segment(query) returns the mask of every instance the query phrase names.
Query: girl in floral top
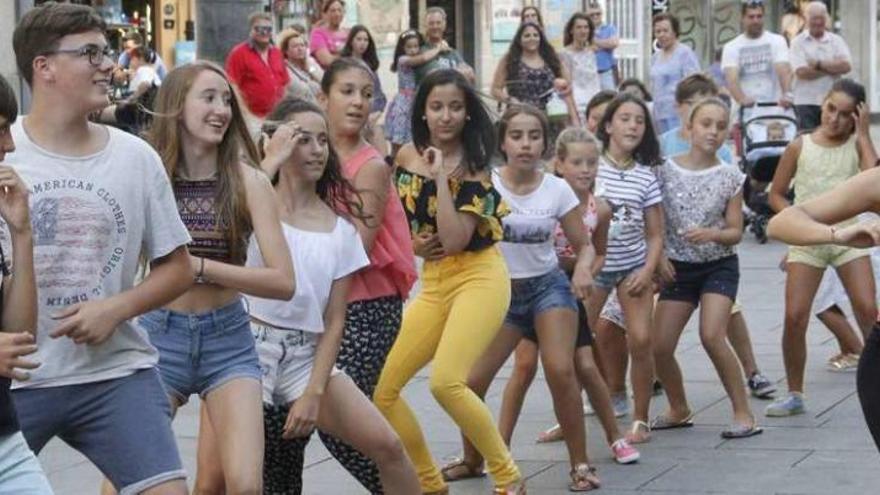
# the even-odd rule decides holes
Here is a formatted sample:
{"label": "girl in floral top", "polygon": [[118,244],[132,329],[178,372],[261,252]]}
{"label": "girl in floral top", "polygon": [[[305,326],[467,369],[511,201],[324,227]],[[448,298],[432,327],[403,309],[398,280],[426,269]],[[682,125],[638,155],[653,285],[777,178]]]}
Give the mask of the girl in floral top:
{"label": "girl in floral top", "polygon": [[674,354],[681,333],[694,310],[700,306],[700,333],[701,341],[715,367],[733,405],[734,422],[720,434],[725,438],[742,438],[761,433],[750,407],[739,363],[727,340],[727,328],[739,281],[739,266],[735,248],[742,238],[742,187],[745,177],[737,168],[724,165],[715,155],[725,141],[728,129],[729,110],[725,103],[716,98],[707,98],[695,104],[686,125],[691,138],[690,153],[669,158],[658,170],[666,222],[665,241],[666,260],[661,261],[659,272],[667,283],[661,291],[654,318],[654,351],[657,374],[666,392],[669,408],[651,422],[653,430],[692,426],[693,415],[687,403],[681,372]]}
{"label": "girl in floral top", "polygon": [[496,427],[487,406],[466,384],[468,373],[489,346],[501,326],[510,301],[510,279],[504,260],[495,244],[502,239],[501,219],[507,211],[490,179],[490,158],[495,142],[493,126],[476,93],[463,76],[455,70],[439,70],[428,75],[420,85],[413,106],[413,143],[403,147],[397,155],[397,185],[410,225],[417,254],[425,259],[421,277],[422,291],[405,309],[401,331],[388,357],[373,399],[401,438],[420,475],[423,493],[449,493],[440,470],[435,464],[415,416],[399,392],[420,369],[433,360],[430,385],[433,395],[486,459],[498,493],[524,493],[522,477]]}

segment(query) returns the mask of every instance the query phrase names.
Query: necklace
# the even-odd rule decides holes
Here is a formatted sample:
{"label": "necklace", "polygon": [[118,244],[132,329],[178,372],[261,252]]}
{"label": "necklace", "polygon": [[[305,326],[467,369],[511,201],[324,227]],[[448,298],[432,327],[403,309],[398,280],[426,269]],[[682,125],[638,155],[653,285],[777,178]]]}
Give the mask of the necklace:
{"label": "necklace", "polygon": [[215,171],[208,175],[203,177],[191,177],[184,174],[179,171],[176,173],[176,177],[181,180],[188,182],[193,182],[208,181],[216,179],[219,173],[215,170]]}
{"label": "necklace", "polygon": [[606,152],[602,154],[604,157],[620,175],[621,180],[625,178],[625,173],[635,167],[635,161],[631,156],[621,162],[619,162],[612,157],[609,153]]}

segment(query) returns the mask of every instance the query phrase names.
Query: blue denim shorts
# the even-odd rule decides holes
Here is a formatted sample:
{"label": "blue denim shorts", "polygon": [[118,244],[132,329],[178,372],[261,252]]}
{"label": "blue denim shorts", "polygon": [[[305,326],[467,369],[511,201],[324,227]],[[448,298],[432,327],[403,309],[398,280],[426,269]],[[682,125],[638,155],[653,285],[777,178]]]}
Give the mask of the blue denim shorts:
{"label": "blue denim shorts", "polygon": [[511,302],[505,320],[505,324],[516,328],[523,333],[524,337],[537,341],[536,332],[534,323],[537,316],[546,311],[559,308],[569,309],[576,313],[578,312],[578,305],[567,276],[559,269],[555,269],[543,275],[522,279],[511,279]]}
{"label": "blue denim shorts", "polygon": [[139,324],[147,330],[151,342],[159,351],[159,369],[163,382],[169,393],[183,405],[193,393],[205,397],[209,392],[231,380],[239,378],[251,378],[260,382],[261,372],[253,338],[250,328],[250,318],[240,299],[218,309],[200,314],[184,313],[162,309],[150,312],[140,317]]}
{"label": "blue denim shorts", "polygon": [[55,435],[84,455],[112,482],[120,495],[133,495],[173,480],[186,479],[171,424],[171,409],[167,394],[156,369],[149,368],[121,378],[89,383],[54,387],[17,389],[13,391],[13,398],[23,433],[31,449],[37,454]]}
{"label": "blue denim shorts", "polygon": [[614,271],[602,270],[594,279],[594,285],[599,288],[604,290],[609,291],[615,288],[627,277],[631,274],[641,269],[645,265],[642,264],[628,269]]}

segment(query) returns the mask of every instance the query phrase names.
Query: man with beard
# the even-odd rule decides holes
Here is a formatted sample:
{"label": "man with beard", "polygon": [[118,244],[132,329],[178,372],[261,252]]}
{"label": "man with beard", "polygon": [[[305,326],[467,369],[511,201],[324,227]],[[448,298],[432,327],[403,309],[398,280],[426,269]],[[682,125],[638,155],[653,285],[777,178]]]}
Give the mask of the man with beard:
{"label": "man with beard", "polygon": [[284,95],[286,86],[289,82],[289,76],[280,50],[272,44],[272,17],[265,13],[256,13],[249,16],[250,38],[234,47],[229,54],[226,61],[226,72],[240,94],[250,112],[260,118],[265,117]]}

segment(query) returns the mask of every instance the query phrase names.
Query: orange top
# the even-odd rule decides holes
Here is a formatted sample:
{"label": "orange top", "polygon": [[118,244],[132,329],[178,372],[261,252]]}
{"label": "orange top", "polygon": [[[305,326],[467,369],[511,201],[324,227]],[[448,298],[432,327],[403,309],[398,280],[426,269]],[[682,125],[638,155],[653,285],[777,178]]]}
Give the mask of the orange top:
{"label": "orange top", "polygon": [[[417,274],[411,236],[406,216],[393,184],[389,181],[383,221],[379,228],[372,248],[368,254],[371,264],[355,274],[350,287],[348,299],[351,302],[375,299],[381,297],[398,295],[405,300],[417,278]],[[352,181],[363,165],[373,159],[383,160],[378,151],[373,146],[365,146],[360,149],[346,162],[342,164],[344,175]]]}

